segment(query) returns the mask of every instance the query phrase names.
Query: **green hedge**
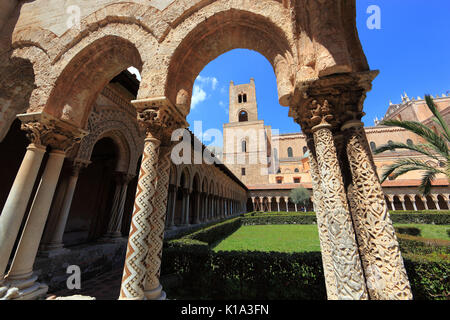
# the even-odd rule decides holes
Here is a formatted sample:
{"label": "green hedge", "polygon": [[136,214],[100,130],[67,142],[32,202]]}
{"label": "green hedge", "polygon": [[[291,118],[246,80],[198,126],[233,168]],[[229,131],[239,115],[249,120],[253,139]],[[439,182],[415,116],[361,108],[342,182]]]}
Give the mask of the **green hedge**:
{"label": "green hedge", "polygon": [[[215,252],[211,250],[211,245],[225,238],[239,228],[241,224],[258,221],[265,221],[261,214],[247,214],[240,218],[235,218],[198,231],[180,239],[167,241],[162,255],[162,275],[175,274],[183,279],[182,285],[172,288],[167,288],[168,295],[175,299],[269,299],[322,300],[326,299],[326,289],[320,252],[295,253],[263,252]],[[397,234],[406,269],[415,300],[450,299],[449,271],[450,267],[450,241],[423,238],[402,234]],[[298,218],[299,215],[277,215],[270,218],[272,222],[278,219]],[[305,222],[315,215],[301,213]]]}
{"label": "green hedge", "polygon": [[200,230],[190,234],[183,238],[189,239],[193,239],[207,243],[209,246],[227,237],[237,230],[242,225],[242,221],[241,217],[237,217],[214,225]]}
{"label": "green hedge", "polygon": [[[326,300],[326,291],[321,256],[320,252],[298,253],[293,254],[273,252],[269,253],[257,252],[212,252],[205,243],[190,239],[177,241],[163,252],[163,274],[178,274],[183,280],[182,286],[168,289],[168,295],[176,299],[204,299],[223,300],[249,299]],[[403,253],[405,266],[415,300],[427,300],[446,299],[450,298],[450,284],[449,277],[450,263],[447,255],[437,252],[449,249],[440,248],[435,251],[429,249],[423,250],[428,244],[420,244],[416,249],[417,241],[406,245],[409,249],[414,248],[414,253]],[[405,249],[405,243],[410,240],[402,239],[401,243],[402,253]]]}
{"label": "green hedge", "polygon": [[[306,213],[296,212],[271,212],[269,213],[254,212],[243,215],[243,225],[259,225],[282,224],[317,224],[315,214],[311,212]],[[450,211],[390,211],[390,216],[393,223],[404,224],[430,224],[443,225],[450,224]]]}
{"label": "green hedge", "polygon": [[421,234],[421,230],[417,228],[413,227],[395,227],[395,230],[397,233],[410,235],[414,236],[418,236]]}
{"label": "green hedge", "polygon": [[274,252],[270,253],[254,252],[211,252],[205,253],[204,248],[195,243],[187,243],[182,247],[171,247],[163,252],[163,260],[162,270],[163,274],[174,273],[180,275],[183,280],[183,284],[176,288],[172,288],[166,293],[174,299],[201,299],[224,300],[269,299],[322,300],[326,299],[326,291],[323,273],[321,256],[319,252],[290,254]]}

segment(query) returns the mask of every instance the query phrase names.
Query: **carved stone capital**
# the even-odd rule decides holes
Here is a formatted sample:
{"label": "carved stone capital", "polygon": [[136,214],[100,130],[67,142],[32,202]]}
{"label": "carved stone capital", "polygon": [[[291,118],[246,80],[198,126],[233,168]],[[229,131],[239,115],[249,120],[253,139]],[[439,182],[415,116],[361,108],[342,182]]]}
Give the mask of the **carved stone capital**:
{"label": "carved stone capital", "polygon": [[134,174],[129,174],[125,172],[115,172],[113,175],[117,185],[128,185],[135,176]]}
{"label": "carved stone capital", "polygon": [[49,146],[55,149],[63,151],[66,153],[78,143],[82,140],[82,138],[88,134],[88,132],[64,121],[58,119],[49,114],[42,112],[23,114],[16,116],[22,121],[21,129],[25,131],[28,139],[34,144],[42,146]]}
{"label": "carved stone capital", "polygon": [[161,141],[162,145],[170,145],[172,131],[178,128],[186,128],[188,125],[184,116],[173,105],[167,97],[158,97],[152,98],[131,101],[136,108],[137,112],[137,119],[140,125],[147,137],[151,136]]}
{"label": "carved stone capital", "polygon": [[83,159],[77,159],[79,158],[75,159],[74,158],[72,165],[72,176],[78,176],[81,170],[87,167],[91,162],[91,161]]}
{"label": "carved stone capital", "polygon": [[334,130],[339,130],[342,125],[349,121],[358,121],[365,115],[363,111],[363,104],[367,92],[371,90],[371,83],[379,71],[368,71],[368,72],[340,74],[321,78],[299,84],[297,88],[290,108],[289,115],[302,127],[302,131],[307,134],[316,126],[321,126],[325,125],[329,126]]}

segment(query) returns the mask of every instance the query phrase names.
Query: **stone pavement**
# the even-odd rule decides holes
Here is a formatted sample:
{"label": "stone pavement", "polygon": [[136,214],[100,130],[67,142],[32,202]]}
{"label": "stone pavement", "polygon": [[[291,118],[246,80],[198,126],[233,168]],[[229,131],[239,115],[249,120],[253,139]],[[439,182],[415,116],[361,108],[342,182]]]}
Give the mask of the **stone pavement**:
{"label": "stone pavement", "polygon": [[67,289],[49,293],[47,299],[52,300],[56,299],[59,300],[61,296],[68,300],[72,296],[76,296],[71,298],[77,300],[93,297],[97,300],[117,300],[119,296],[122,277],[123,268],[115,269],[88,280],[84,281],[81,278],[81,289],[75,289],[71,290]]}

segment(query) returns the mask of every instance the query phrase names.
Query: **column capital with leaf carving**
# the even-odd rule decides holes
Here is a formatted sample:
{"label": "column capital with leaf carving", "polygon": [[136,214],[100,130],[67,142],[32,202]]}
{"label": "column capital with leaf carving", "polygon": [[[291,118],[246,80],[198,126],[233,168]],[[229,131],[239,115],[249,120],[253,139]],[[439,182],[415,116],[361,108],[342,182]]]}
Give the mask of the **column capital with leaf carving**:
{"label": "column capital with leaf carving", "polygon": [[303,132],[308,135],[312,132],[313,128],[319,128],[323,126],[328,126],[334,131],[340,130],[342,125],[347,122],[353,120],[359,120],[365,115],[363,111],[363,104],[367,92],[371,90],[373,79],[378,75],[379,71],[366,71],[368,72],[349,73],[339,74],[325,77],[301,83],[297,87],[290,107],[289,114],[301,127]]}
{"label": "column capital with leaf carving", "polygon": [[185,128],[189,126],[185,118],[171,102],[167,97],[155,97],[154,98],[150,98],[138,100],[133,100],[132,103],[135,107],[137,112],[137,119],[141,128],[145,133],[147,138],[153,138],[161,141],[162,145],[170,145],[172,131],[181,128]]}
{"label": "column capital with leaf carving", "polygon": [[88,131],[79,128],[65,121],[59,119],[45,112],[38,112],[34,113],[21,114],[16,117],[22,122],[21,129],[25,131],[28,139],[34,144],[40,146],[49,146],[54,149],[62,151],[66,153],[82,140],[88,133]]}

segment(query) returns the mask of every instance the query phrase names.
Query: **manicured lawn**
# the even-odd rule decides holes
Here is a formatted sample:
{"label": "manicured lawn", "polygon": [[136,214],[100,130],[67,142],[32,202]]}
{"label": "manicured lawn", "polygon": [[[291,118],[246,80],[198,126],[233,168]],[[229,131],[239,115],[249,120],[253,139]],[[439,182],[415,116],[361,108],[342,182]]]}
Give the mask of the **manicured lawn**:
{"label": "manicured lawn", "polygon": [[450,230],[450,225],[441,225],[419,224],[394,224],[394,226],[399,227],[418,228],[421,232],[420,237],[431,239],[438,239],[449,240],[450,242],[450,238],[448,234],[447,235],[447,230]]}
{"label": "manicured lawn", "polygon": [[243,251],[257,251],[268,252],[272,251],[283,252],[303,252],[320,251],[320,247],[317,226],[315,225],[263,225],[259,226],[243,226],[230,236],[219,243],[214,249],[214,251],[230,251],[234,250]]}
{"label": "manicured lawn", "polygon": [[[320,246],[317,227],[316,225],[258,225],[256,226],[243,226],[231,235],[216,245],[213,250],[216,251],[254,251],[268,252],[272,251],[281,252],[305,252],[320,251]],[[447,231],[450,227],[450,225],[405,224],[395,224],[395,226],[401,227],[413,227],[421,230],[420,237],[426,238],[450,240]]]}

